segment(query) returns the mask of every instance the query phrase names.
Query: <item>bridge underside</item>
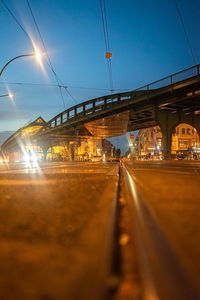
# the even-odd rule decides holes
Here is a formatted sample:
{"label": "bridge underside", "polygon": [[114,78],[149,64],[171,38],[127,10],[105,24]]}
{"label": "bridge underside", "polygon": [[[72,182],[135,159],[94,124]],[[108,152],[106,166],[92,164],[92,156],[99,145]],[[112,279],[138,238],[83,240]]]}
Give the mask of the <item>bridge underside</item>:
{"label": "bridge underside", "polygon": [[120,113],[97,120],[84,124],[84,125],[89,132],[94,136],[102,138],[107,138],[115,136],[118,136],[126,134],[128,126],[129,116],[129,111],[125,111],[125,112]]}
{"label": "bridge underside", "polygon": [[154,113],[152,108],[148,109],[149,110],[139,111],[132,111],[134,110],[127,111],[110,116],[84,124],[84,125],[89,132],[90,132],[92,136],[94,136],[102,138],[107,138],[111,137],[124,135],[128,132],[145,128],[151,127],[157,125],[157,124],[154,118]]}

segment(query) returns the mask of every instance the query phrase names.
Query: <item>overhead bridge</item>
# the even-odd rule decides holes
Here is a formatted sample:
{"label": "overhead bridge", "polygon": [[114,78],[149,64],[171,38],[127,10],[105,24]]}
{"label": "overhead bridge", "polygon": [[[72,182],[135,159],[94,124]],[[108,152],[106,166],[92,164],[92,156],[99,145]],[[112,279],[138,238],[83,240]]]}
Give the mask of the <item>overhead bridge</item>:
{"label": "overhead bridge", "polygon": [[199,114],[200,106],[199,98],[200,94],[200,65],[198,65],[174,74],[130,92],[121,93],[108,95],[87,101],[74,106],[64,111],[53,118],[47,123],[48,127],[46,132],[57,132],[70,131],[83,125],[87,129],[93,134],[104,137],[110,137],[120,135],[126,132],[157,125],[159,121],[156,117],[156,113],[160,111],[170,112],[172,114],[182,111],[184,115],[195,115]]}
{"label": "overhead bridge", "polygon": [[[128,92],[107,95],[86,101],[69,108],[57,115],[47,122],[45,126],[32,138],[36,142],[45,144],[48,146],[57,139],[68,136],[93,136],[105,138],[122,135],[128,132],[157,125],[161,127],[163,138],[164,151],[166,155],[170,155],[171,149],[171,136],[174,129],[180,123],[187,123],[195,127],[200,134],[200,64],[192,67],[166,77],[132,91]],[[9,143],[9,139],[4,143],[3,148]]]}

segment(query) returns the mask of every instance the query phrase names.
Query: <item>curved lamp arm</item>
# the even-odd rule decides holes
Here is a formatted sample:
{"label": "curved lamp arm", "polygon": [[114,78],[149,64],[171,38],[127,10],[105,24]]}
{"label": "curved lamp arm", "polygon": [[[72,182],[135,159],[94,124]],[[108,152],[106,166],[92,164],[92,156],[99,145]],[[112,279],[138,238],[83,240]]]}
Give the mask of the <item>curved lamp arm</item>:
{"label": "curved lamp arm", "polygon": [[0,95],[0,97],[7,97],[8,96],[9,98],[10,94],[3,94],[5,95]]}
{"label": "curved lamp arm", "polygon": [[31,56],[35,56],[35,53],[31,53],[33,54],[26,54],[17,56],[12,59],[5,64],[5,65],[0,72],[0,76],[1,76],[4,70],[8,65],[9,64],[14,60],[22,57]]}

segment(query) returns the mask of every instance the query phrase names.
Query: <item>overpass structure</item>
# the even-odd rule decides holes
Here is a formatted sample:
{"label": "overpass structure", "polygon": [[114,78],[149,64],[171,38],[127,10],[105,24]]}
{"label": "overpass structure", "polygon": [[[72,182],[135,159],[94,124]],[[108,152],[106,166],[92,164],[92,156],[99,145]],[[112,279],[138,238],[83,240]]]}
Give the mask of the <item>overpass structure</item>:
{"label": "overpass structure", "polygon": [[[76,105],[62,112],[51,119],[47,123],[43,122],[41,129],[37,131],[28,138],[31,142],[38,145],[46,152],[48,148],[54,145],[58,145],[62,141],[69,141],[71,140],[78,141],[78,139],[90,136],[103,138],[119,136],[131,131],[149,127],[159,125],[162,131],[163,139],[163,151],[165,157],[170,157],[171,151],[171,147],[172,133],[176,126],[183,122],[194,126],[200,136],[200,64],[189,68],[142,87],[133,91],[103,96]],[[15,134],[6,140],[2,146],[2,152],[13,151],[19,147],[21,140],[25,141],[19,130],[17,135]]]}

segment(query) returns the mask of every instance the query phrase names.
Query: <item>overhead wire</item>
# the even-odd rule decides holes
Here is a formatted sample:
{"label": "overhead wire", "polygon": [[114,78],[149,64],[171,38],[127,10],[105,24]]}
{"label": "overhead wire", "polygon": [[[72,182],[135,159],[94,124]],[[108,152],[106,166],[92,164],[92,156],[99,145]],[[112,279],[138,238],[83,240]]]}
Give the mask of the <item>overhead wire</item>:
{"label": "overhead wire", "polygon": [[32,41],[28,33],[27,32],[20,23],[16,17],[12,12],[8,6],[5,2],[4,0],[0,0],[3,5],[7,10],[12,17],[18,25],[22,30],[29,40],[32,42]]}
{"label": "overhead wire", "polygon": [[[107,53],[111,53],[110,50],[109,36],[108,31],[107,16],[106,11],[106,7],[105,0],[100,0],[101,14],[102,21],[103,27],[104,38],[106,54],[107,56]],[[113,83],[112,68],[111,57],[109,58],[106,57],[107,61],[108,71],[108,75],[110,87],[110,90],[111,92],[114,91],[113,87]]]}
{"label": "overhead wire", "polygon": [[[67,88],[89,89],[98,90],[102,90],[115,91],[113,90],[112,69],[111,60],[109,59],[107,60],[108,64],[108,68],[110,85],[110,89],[105,89],[85,87],[77,87],[66,85],[63,83],[56,73],[47,50],[40,30],[35,17],[29,1],[27,0],[27,4],[28,6],[39,36],[43,47],[47,57],[48,61],[46,61],[47,64],[51,69],[55,77],[57,84],[53,85],[49,84],[49,86],[54,86],[58,87],[60,92],[63,104],[65,107],[65,104],[62,92],[62,88],[64,88],[64,90],[73,100],[73,101],[77,102],[77,101]],[[107,20],[105,2],[104,0],[101,3],[101,9],[103,25],[104,34],[106,50],[108,53],[110,50],[108,31]],[[30,41],[32,44],[32,40],[28,33],[18,20],[14,13],[11,10],[5,2],[4,0],[0,0],[6,9],[14,20],[24,33]],[[7,83],[7,84],[28,85],[44,85],[48,86],[48,84],[28,83]],[[1,82],[0,82],[1,85],[3,83]]]}
{"label": "overhead wire", "polygon": [[[30,0],[26,0],[32,17],[38,33],[42,44],[48,60],[48,64],[52,71],[54,75],[58,85],[62,84],[62,83],[57,74],[54,68],[49,55],[46,47],[40,30],[35,17],[29,1]],[[63,96],[61,87],[59,87],[60,94],[63,102],[64,107],[65,109],[65,103],[64,98]],[[68,95],[76,102],[75,98],[67,90]]]}
{"label": "overhead wire", "polygon": [[[3,0],[1,0],[1,1],[6,9],[7,9],[10,14],[14,19],[16,23],[17,23],[28,38],[31,42],[32,44],[32,41],[29,35],[25,29],[23,27],[15,16]],[[59,87],[59,89],[63,103],[64,107],[65,107],[64,99],[62,93],[62,91],[60,89]],[[41,35],[39,32],[40,36],[41,36]],[[44,48],[44,45],[43,46]]]}
{"label": "overhead wire", "polygon": [[181,25],[182,26],[186,41],[188,45],[189,51],[190,49],[191,56],[195,65],[197,64],[197,61],[194,54],[193,48],[190,41],[186,28],[186,26],[185,26],[182,14],[177,2],[177,0],[174,0],[175,5],[177,13],[178,14]]}
{"label": "overhead wire", "polygon": [[101,10],[101,14],[103,26],[104,36],[105,42],[106,52],[108,49],[108,51],[110,50],[109,43],[108,33],[107,18],[106,11],[105,2],[104,0],[100,0]]}
{"label": "overhead wire", "polygon": [[[25,85],[42,86],[46,86],[57,87],[66,89],[71,88],[78,89],[95,90],[109,91],[108,90],[107,88],[86,87],[76,86],[66,85],[62,84],[64,85],[51,84],[41,83],[22,82],[6,82],[6,84],[11,85]],[[0,82],[0,84],[5,84],[5,82]]]}
{"label": "overhead wire", "polygon": [[[14,13],[13,13],[5,2],[4,0],[0,0],[3,5],[14,20],[24,33],[31,43],[32,45],[32,40],[28,33],[27,32],[18,20]],[[57,77],[57,85],[59,89],[60,94],[62,99],[63,105],[65,108],[65,104],[62,92],[60,85],[60,83],[61,81],[61,86],[62,84],[61,79],[60,82],[59,82]],[[46,48],[43,40],[38,26],[35,27],[38,29],[38,33],[41,39],[43,46],[48,58],[49,61],[50,59],[48,52],[45,50]],[[58,77],[54,69],[52,65],[51,60],[50,62],[48,61],[47,63],[51,69],[54,74],[55,78],[56,76]],[[69,94],[66,88],[65,89],[66,93],[72,96],[70,93]],[[74,97],[70,97],[74,100],[75,102],[75,98]],[[30,6],[30,2],[29,5],[30,9],[31,8]],[[32,9],[31,12],[33,13]],[[35,18],[34,19],[36,22]],[[34,15],[33,16],[34,18]]]}

